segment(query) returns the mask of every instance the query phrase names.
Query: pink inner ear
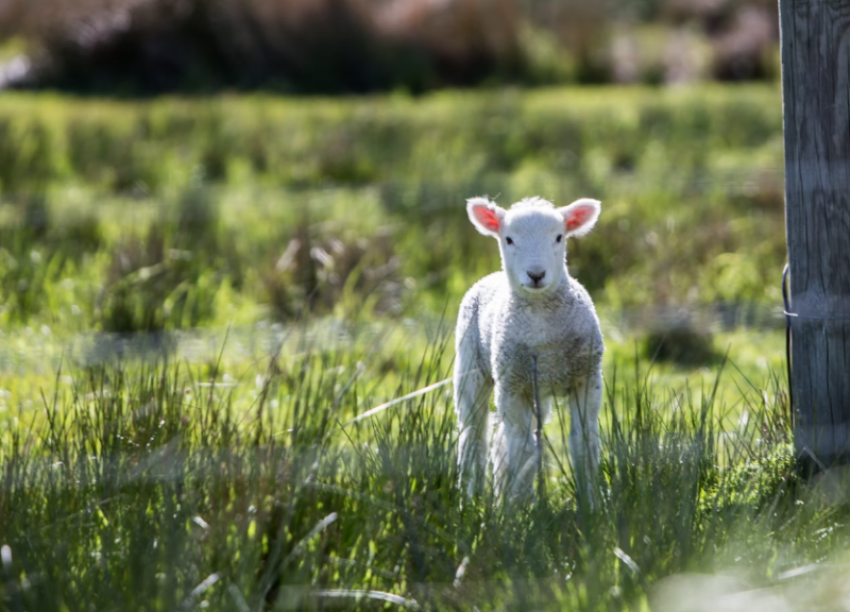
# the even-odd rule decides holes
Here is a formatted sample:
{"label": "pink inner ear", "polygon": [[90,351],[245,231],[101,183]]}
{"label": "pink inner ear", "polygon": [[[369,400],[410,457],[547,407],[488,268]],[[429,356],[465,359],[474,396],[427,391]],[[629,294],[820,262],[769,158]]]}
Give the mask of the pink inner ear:
{"label": "pink inner ear", "polygon": [[500,224],[500,219],[496,212],[488,207],[484,206],[473,206],[473,212],[477,221],[484,227],[489,230],[494,232],[498,232]]}
{"label": "pink inner ear", "polygon": [[584,206],[582,207],[578,207],[570,211],[569,215],[566,219],[566,227],[567,231],[572,231],[577,229],[584,225],[592,216],[595,210],[592,207]]}

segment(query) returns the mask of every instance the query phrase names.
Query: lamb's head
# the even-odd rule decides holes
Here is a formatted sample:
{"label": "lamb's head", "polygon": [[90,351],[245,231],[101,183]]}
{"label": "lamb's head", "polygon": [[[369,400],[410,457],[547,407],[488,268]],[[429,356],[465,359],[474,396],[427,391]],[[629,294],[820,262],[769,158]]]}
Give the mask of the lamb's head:
{"label": "lamb's head", "polygon": [[555,208],[550,202],[537,198],[527,198],[505,210],[483,196],[467,200],[467,209],[470,220],[480,233],[496,238],[499,242],[503,267],[507,274],[513,290],[527,294],[544,294],[556,286],[565,273],[566,247],[566,237],[581,236],[590,231],[596,222],[601,209],[599,200],[581,199],[565,207]]}

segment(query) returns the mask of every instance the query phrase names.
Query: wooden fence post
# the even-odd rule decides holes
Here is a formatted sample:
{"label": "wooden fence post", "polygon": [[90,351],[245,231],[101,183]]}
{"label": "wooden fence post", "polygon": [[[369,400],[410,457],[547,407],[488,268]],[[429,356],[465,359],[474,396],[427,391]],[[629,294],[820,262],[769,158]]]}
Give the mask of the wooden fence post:
{"label": "wooden fence post", "polygon": [[792,320],[792,383],[795,412],[795,445],[804,470],[817,470],[850,458],[850,0],[780,0],[781,49],[784,119],[786,202],[786,228],[790,278]]}

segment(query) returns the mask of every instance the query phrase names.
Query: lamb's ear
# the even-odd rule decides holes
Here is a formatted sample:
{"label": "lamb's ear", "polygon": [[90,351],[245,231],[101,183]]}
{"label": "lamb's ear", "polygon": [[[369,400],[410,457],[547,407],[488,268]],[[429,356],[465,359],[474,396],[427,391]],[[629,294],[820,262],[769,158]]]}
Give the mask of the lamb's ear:
{"label": "lamb's ear", "polygon": [[488,199],[483,197],[475,197],[467,200],[467,210],[470,220],[476,228],[481,234],[499,238],[499,230],[506,213],[506,211]]}
{"label": "lamb's ear", "polygon": [[585,235],[593,228],[601,211],[601,202],[593,199],[584,198],[578,200],[567,206],[558,209],[564,218],[566,235],[576,237]]}

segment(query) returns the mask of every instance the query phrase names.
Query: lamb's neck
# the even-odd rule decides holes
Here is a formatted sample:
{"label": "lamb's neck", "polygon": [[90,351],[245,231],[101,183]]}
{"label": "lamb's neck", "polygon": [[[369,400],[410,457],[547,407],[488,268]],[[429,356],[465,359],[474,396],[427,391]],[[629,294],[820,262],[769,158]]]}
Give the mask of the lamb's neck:
{"label": "lamb's neck", "polygon": [[534,311],[551,311],[571,305],[574,300],[574,293],[569,276],[565,270],[555,287],[541,295],[530,294],[523,291],[512,291],[511,300],[511,305],[516,308]]}

